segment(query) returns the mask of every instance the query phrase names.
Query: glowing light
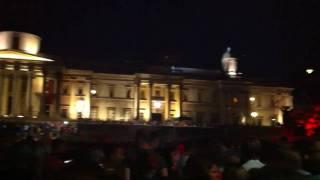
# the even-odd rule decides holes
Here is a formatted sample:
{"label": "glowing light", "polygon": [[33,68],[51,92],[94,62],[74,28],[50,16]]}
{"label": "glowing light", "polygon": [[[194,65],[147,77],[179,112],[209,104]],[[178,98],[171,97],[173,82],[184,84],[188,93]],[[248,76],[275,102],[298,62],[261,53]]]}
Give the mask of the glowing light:
{"label": "glowing light", "polygon": [[29,70],[28,66],[26,66],[22,65],[20,68],[21,71],[28,71]]}
{"label": "glowing light", "polygon": [[233,97],[233,103],[236,103],[234,104],[238,103],[238,98],[237,97]]}
{"label": "glowing light", "polygon": [[236,76],[238,74],[236,72],[232,71],[228,72],[228,75],[231,76]]}
{"label": "glowing light", "polygon": [[308,74],[312,74],[314,71],[314,69],[308,68],[310,69],[306,69],[306,73]]}
{"label": "glowing light", "polygon": [[34,119],[39,117],[35,116],[32,116],[33,119],[34,117]]}
{"label": "glowing light", "polygon": [[67,121],[63,121],[64,126],[65,125],[68,125],[70,123]]}
{"label": "glowing light", "polygon": [[246,123],[246,117],[244,115],[241,119],[241,123],[244,124]]}
{"label": "glowing light", "polygon": [[97,91],[93,89],[91,90],[90,91],[91,95],[96,95]]}
{"label": "glowing light", "polygon": [[65,159],[64,164],[67,164],[73,161],[71,160],[66,160]]}
{"label": "glowing light", "polygon": [[16,117],[20,118],[24,118],[24,116],[23,115],[19,115]]}
{"label": "glowing light", "polygon": [[255,97],[251,97],[248,99],[252,102],[254,102],[256,100]]}
{"label": "glowing light", "polygon": [[0,59],[16,59],[20,60],[37,61],[47,61],[49,62],[54,60],[49,59],[34,55],[20,52],[5,50],[1,51],[0,52]]}
{"label": "glowing light", "polygon": [[275,118],[270,119],[275,122],[277,119]]}
{"label": "glowing light", "polygon": [[14,70],[14,65],[9,64],[7,65],[6,65],[5,69],[8,70]]}
{"label": "glowing light", "polygon": [[256,118],[258,115],[258,113],[256,112],[252,112],[250,113],[251,117]]}
{"label": "glowing light", "polygon": [[3,115],[3,117],[8,117],[8,115]]}
{"label": "glowing light", "polygon": [[153,101],[153,104],[154,108],[159,109],[161,108],[162,104],[160,101]]}
{"label": "glowing light", "polygon": [[81,99],[77,101],[76,104],[76,111],[79,113],[83,113],[83,112],[85,108],[85,101],[82,99]]}

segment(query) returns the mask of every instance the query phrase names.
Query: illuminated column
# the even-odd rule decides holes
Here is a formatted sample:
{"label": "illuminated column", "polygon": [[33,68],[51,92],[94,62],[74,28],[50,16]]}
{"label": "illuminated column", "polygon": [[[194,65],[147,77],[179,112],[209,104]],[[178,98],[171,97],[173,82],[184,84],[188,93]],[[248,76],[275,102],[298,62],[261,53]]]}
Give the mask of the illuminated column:
{"label": "illuminated column", "polygon": [[148,87],[148,98],[147,111],[147,115],[150,116],[146,118],[149,120],[153,119],[152,118],[152,92],[153,86],[152,82],[149,82]]}
{"label": "illuminated column", "polygon": [[14,116],[21,115],[21,93],[22,77],[20,72],[18,71],[20,70],[16,70],[14,73],[13,83],[13,87],[12,92],[13,92],[12,97],[13,97],[12,110],[12,115]]}
{"label": "illuminated column", "polygon": [[134,98],[135,108],[135,117],[137,121],[140,117],[139,118],[140,114],[140,82],[138,79],[135,85],[135,94]]}
{"label": "illuminated column", "polygon": [[0,117],[2,114],[2,108],[3,110],[2,106],[3,96],[2,98],[3,86],[2,88],[4,81],[3,83],[3,79],[4,73],[3,74],[2,64],[0,64],[0,86],[1,84],[0,89]]}
{"label": "illuminated column", "polygon": [[32,89],[32,69],[29,68],[29,71],[27,73],[27,82],[25,104],[25,115],[27,116],[31,116],[31,105]]}
{"label": "illuminated column", "polygon": [[56,82],[55,97],[55,115],[57,119],[60,119],[60,106],[61,98],[60,100],[61,96],[61,88],[62,78],[62,74],[59,72],[57,72],[56,77]]}
{"label": "illuminated column", "polygon": [[170,102],[171,104],[170,99],[170,94],[171,84],[167,84],[165,87],[165,120],[168,120],[170,117]]}
{"label": "illuminated column", "polygon": [[6,74],[3,75],[2,83],[0,88],[2,89],[1,94],[0,94],[2,98],[1,97],[1,102],[0,107],[1,105],[1,109],[0,113],[3,115],[9,115],[7,114],[8,110],[7,108],[8,106],[8,98],[9,78],[10,77]]}
{"label": "illuminated column", "polygon": [[181,117],[182,115],[182,107],[183,97],[182,93],[183,89],[182,90],[182,85],[179,85],[177,91],[178,89],[177,96],[178,96],[177,99],[177,104],[176,108],[177,106],[176,113],[176,117]]}
{"label": "illuminated column", "polygon": [[277,118],[278,123],[283,124],[283,113],[281,109],[278,109]]}

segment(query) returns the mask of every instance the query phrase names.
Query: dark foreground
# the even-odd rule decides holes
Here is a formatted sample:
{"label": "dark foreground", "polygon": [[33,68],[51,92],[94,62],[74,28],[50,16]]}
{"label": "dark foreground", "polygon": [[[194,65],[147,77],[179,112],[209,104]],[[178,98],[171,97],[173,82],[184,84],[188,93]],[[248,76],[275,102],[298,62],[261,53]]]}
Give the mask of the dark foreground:
{"label": "dark foreground", "polygon": [[130,180],[165,179],[190,180],[213,180],[228,179],[232,180],[285,179],[319,179],[320,171],[320,140],[313,138],[293,139],[287,132],[280,128],[242,127],[220,127],[212,128],[147,126],[137,125],[104,125],[91,123],[69,124],[54,124],[2,123],[0,134],[0,179],[32,179],[87,180],[109,179],[113,180],[122,179]]}

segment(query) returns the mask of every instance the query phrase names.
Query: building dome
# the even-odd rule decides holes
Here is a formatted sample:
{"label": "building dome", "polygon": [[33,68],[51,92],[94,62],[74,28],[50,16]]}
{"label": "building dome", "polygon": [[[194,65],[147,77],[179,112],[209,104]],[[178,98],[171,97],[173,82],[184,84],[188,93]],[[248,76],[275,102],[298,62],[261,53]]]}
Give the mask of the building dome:
{"label": "building dome", "polygon": [[228,76],[232,78],[237,76],[237,59],[233,57],[232,57],[231,53],[231,49],[229,46],[226,51],[223,55],[221,60],[222,66],[222,67],[224,71]]}
{"label": "building dome", "polygon": [[22,52],[35,55],[39,53],[40,47],[41,38],[39,36],[32,34],[23,32],[7,31],[4,31],[0,32],[0,50],[11,50],[22,51]]}

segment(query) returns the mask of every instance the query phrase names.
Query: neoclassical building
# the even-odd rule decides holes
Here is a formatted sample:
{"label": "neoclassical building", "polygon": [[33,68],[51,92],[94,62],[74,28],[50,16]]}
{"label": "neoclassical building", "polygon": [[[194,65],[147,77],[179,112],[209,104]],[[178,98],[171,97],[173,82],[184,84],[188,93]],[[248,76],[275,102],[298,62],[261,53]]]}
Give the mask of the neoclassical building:
{"label": "neoclassical building", "polygon": [[51,59],[39,53],[41,40],[38,36],[26,33],[5,31],[0,33],[0,118],[7,118],[14,117],[21,118],[48,119],[52,120],[71,119],[69,120],[84,119],[103,121],[116,120],[130,121],[134,119],[145,120],[159,120],[164,121],[185,118],[191,119],[199,123],[212,125],[217,124],[252,124],[268,126],[277,123],[283,123],[282,108],[293,108],[293,98],[291,94],[293,89],[278,84],[252,81],[241,77],[237,72],[237,59],[231,56],[229,48],[222,58],[223,72],[219,74],[215,71],[192,68],[174,67],[151,68],[140,72],[117,73],[110,71],[98,71],[94,69],[72,68],[58,65]]}

